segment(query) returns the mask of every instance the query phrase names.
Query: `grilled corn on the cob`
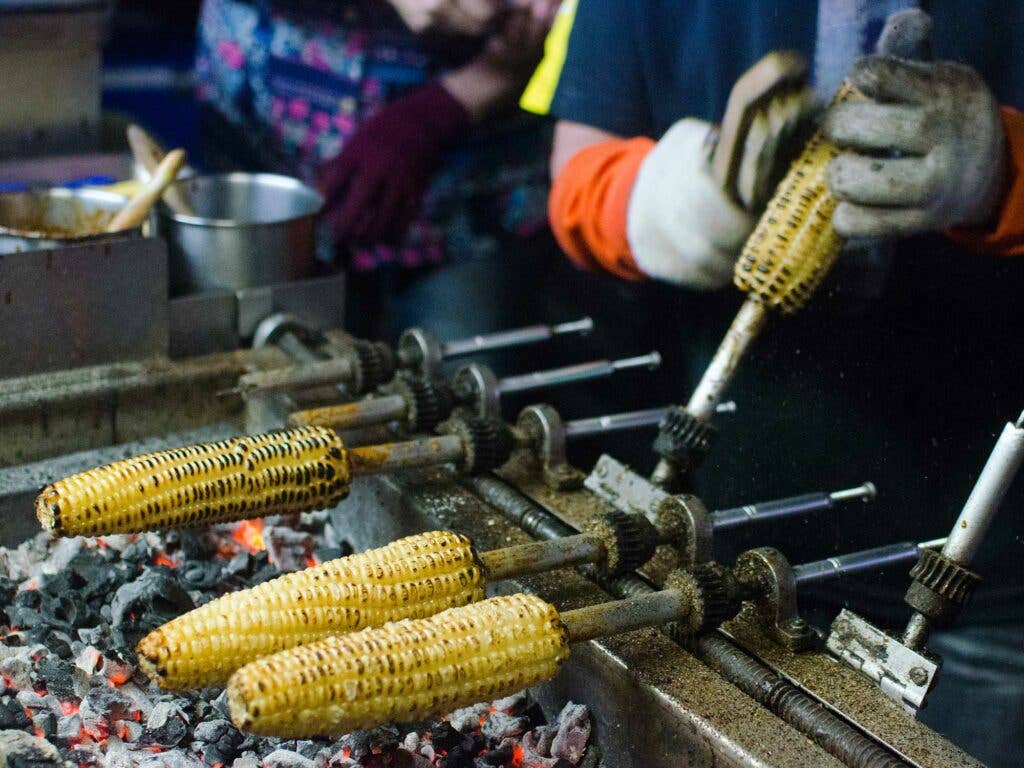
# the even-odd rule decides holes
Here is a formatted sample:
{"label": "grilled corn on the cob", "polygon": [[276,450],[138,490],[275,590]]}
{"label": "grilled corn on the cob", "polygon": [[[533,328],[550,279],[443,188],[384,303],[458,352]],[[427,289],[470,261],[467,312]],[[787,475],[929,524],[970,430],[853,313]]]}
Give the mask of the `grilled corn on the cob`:
{"label": "grilled corn on the cob", "polygon": [[163,688],[176,690],[224,683],[233,671],[247,663],[276,652],[331,636],[406,618],[421,618],[483,598],[483,575],[476,561],[468,538],[451,532],[433,531],[398,540],[380,548],[323,563],[217,599],[171,621],[146,636],[136,648],[142,670]]}
{"label": "grilled corn on the cob", "polygon": [[[749,237],[736,264],[734,280],[737,287],[759,298],[764,305],[790,314],[801,308],[814,292],[838,255],[842,241],[830,222],[838,202],[828,190],[826,178],[827,166],[840,152],[819,131],[814,134],[779,185],[755,229]],[[856,98],[857,92],[845,83],[835,98],[837,102]]]}
{"label": "grilled corn on the cob", "polygon": [[337,504],[349,490],[349,464],[341,440],[334,431],[314,426],[168,450],[131,458],[68,477],[44,488],[36,500],[37,517],[45,529],[64,536],[127,533],[162,528],[197,526],[291,511],[321,509]]}
{"label": "grilled corn on the cob", "polygon": [[397,622],[351,634],[336,636],[266,657],[239,669],[229,680],[227,691],[230,715],[238,727],[286,738],[343,733],[389,721],[408,721],[512,693],[552,677],[570,653],[566,632],[555,608],[537,597],[522,594],[492,599],[443,612],[429,618]]}

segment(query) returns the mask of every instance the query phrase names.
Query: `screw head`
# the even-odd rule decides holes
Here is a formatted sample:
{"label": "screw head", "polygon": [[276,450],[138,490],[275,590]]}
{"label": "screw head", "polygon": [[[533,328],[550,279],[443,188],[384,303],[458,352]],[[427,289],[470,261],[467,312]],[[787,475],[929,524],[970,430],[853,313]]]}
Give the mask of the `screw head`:
{"label": "screw head", "polygon": [[918,666],[910,669],[908,674],[910,679],[915,685],[922,686],[928,682],[929,677],[928,672],[923,668]]}
{"label": "screw head", "polygon": [[807,623],[804,619],[797,617],[788,622],[788,627],[790,631],[797,633],[803,633],[807,631],[808,627]]}

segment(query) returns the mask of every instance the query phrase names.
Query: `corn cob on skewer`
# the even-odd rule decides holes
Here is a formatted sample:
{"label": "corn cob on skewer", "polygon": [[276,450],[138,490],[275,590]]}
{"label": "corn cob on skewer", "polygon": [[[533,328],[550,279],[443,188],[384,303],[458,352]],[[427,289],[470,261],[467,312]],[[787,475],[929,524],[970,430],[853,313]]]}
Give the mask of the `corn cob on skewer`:
{"label": "corn cob on skewer", "polygon": [[[828,189],[826,176],[828,165],[840,152],[819,130],[812,136],[779,185],[738,258],[734,274],[734,284],[748,295],[687,404],[686,412],[700,423],[708,423],[730,384],[743,357],[764,326],[770,308],[789,314],[796,312],[809,300],[834,262],[843,243],[831,223],[837,202]],[[672,459],[662,458],[652,475],[652,480],[661,485],[669,485],[690,466],[679,466]],[[859,98],[857,91],[845,82],[833,101],[838,102]]]}
{"label": "corn cob on skewer", "polygon": [[469,417],[448,422],[455,434],[346,450],[339,435],[329,428],[309,426],[169,450],[131,458],[65,478],[45,487],[36,499],[36,514],[43,528],[58,535],[99,535],[204,525],[280,513],[306,511],[334,506],[347,495],[350,477],[455,462],[463,473],[477,473],[503,464],[512,449],[507,427],[501,421]]}
{"label": "corn cob on skewer", "polygon": [[395,622],[379,628],[331,638],[260,659],[234,673],[228,684],[228,708],[236,725],[260,733],[299,738],[311,734],[339,734],[393,720],[406,721],[449,710],[468,703],[499,697],[553,677],[569,654],[568,636],[555,608],[542,600],[526,594],[495,598],[461,608],[451,609],[425,619]]}
{"label": "corn cob on skewer", "polygon": [[36,500],[37,517],[46,530],[65,536],[139,532],[156,528],[197,526],[291,511],[306,511],[334,506],[348,493],[349,461],[339,436],[329,429],[310,427],[230,439],[138,456],[68,477],[45,487]]}
{"label": "corn cob on skewer", "polygon": [[592,532],[485,552],[475,556],[468,538],[451,532],[434,531],[407,537],[380,548],[335,560],[222,597],[174,619],[146,636],[136,648],[142,670],[163,688],[179,690],[223,683],[236,668],[269,654],[331,636],[400,620],[426,617],[447,608],[482,600],[485,580],[497,580],[586,563],[595,563],[611,574],[635,569],[653,555],[658,533],[643,518],[615,513],[596,523]]}
{"label": "corn cob on skewer", "polygon": [[136,648],[142,670],[163,688],[177,690],[224,683],[233,671],[251,660],[333,635],[381,625],[401,618],[420,618],[483,598],[483,575],[466,536],[436,531],[401,539],[381,548],[330,561],[299,572],[287,574],[247,590],[228,594],[174,619],[146,636]]}
{"label": "corn cob on skewer", "polygon": [[264,734],[288,738],[336,734],[393,721],[403,722],[443,713],[462,706],[503,696],[552,678],[569,655],[570,643],[691,616],[699,598],[685,586],[568,612],[560,616],[554,607],[537,597],[523,594],[495,598],[446,611],[426,619],[402,621],[348,635],[338,636],[266,657],[241,668],[229,680],[227,692],[230,716],[238,727]]}

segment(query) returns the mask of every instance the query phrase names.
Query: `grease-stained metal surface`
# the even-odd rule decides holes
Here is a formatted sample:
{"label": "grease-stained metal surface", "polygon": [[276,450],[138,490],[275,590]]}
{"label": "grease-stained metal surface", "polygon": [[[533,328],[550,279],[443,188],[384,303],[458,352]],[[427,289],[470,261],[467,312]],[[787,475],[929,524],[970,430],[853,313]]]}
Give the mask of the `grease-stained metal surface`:
{"label": "grease-stained metal surface", "polygon": [[881,692],[872,681],[830,656],[820,653],[792,653],[777,644],[769,642],[756,626],[756,622],[747,610],[725,626],[728,632],[739,644],[784,677],[831,708],[840,711],[852,722],[890,747],[908,761],[923,768],[983,768],[982,764],[915,719],[898,703]]}
{"label": "grease-stained metal surface", "polygon": [[547,541],[530,542],[480,553],[479,560],[489,580],[493,580],[528,575],[585,563],[599,563],[605,559],[606,549],[600,537],[593,534],[581,534]]}
{"label": "grease-stained metal surface", "polygon": [[[655,629],[644,629],[573,646],[572,656],[557,677],[537,690],[544,706],[551,711],[570,699],[588,704],[595,722],[595,739],[605,753],[606,765],[618,768],[738,768],[742,766],[762,768],[840,768],[842,764],[767,711]],[[479,552],[529,542],[529,537],[473,495],[453,482],[454,473],[441,469],[397,475],[361,478],[354,481],[350,498],[333,513],[333,522],[358,550],[421,530],[445,527],[471,536]],[[561,570],[498,583],[491,588],[506,594],[525,589],[549,601],[563,611],[608,601],[612,597],[572,570]]]}
{"label": "grease-stained metal surface", "polygon": [[283,356],[277,349],[269,349],[226,353],[176,361],[163,358],[62,371],[0,380],[0,466],[10,466],[73,452],[138,440],[149,436],[185,430],[220,421],[239,419],[242,408],[237,400],[215,398],[216,392],[234,383],[238,376],[252,369],[282,364]]}

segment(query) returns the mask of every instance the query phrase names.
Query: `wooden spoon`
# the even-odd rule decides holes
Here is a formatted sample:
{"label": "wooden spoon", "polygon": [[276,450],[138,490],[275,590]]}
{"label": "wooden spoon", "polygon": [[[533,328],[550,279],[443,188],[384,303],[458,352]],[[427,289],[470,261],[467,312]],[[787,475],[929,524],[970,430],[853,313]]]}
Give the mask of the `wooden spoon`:
{"label": "wooden spoon", "polygon": [[175,149],[168,153],[155,169],[150,178],[111,220],[104,231],[110,233],[132,228],[142,223],[149,211],[170,184],[176,180],[178,172],[185,163],[186,153],[181,149]]}
{"label": "wooden spoon", "polygon": [[[146,169],[148,173],[152,176],[165,154],[164,150],[150,134],[138,125],[132,124],[127,129],[127,140],[135,160]],[[163,201],[177,214],[195,216],[195,211],[188,194],[186,190],[179,186],[169,186],[163,194]]]}

